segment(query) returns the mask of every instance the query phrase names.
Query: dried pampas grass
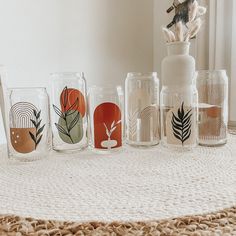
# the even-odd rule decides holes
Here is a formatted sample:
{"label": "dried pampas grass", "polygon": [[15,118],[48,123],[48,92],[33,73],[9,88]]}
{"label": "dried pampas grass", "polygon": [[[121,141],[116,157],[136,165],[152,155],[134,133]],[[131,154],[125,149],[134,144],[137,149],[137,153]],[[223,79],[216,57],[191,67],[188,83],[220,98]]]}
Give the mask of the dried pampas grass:
{"label": "dried pampas grass", "polygon": [[185,36],[184,41],[189,41],[190,39],[195,37],[198,33],[202,25],[202,20],[199,18],[198,18],[190,24],[189,29]]}
{"label": "dried pampas grass", "polygon": [[185,23],[184,23],[180,20],[175,23],[175,30],[173,31],[165,27],[162,28],[163,34],[167,42],[188,42],[190,39],[195,37],[198,33],[199,32],[202,25],[202,21],[199,17],[205,14],[207,10],[205,7],[199,6],[198,0],[194,0],[189,6],[189,19],[186,25]]}
{"label": "dried pampas grass", "polygon": [[184,26],[182,22],[183,21],[178,21],[180,22],[176,23],[176,37],[177,41],[181,41],[180,42],[184,41]]}
{"label": "dried pampas grass", "polygon": [[199,17],[206,14],[207,9],[205,7],[199,6],[197,10],[197,16]]}
{"label": "dried pampas grass", "polygon": [[198,9],[199,5],[197,1],[194,1],[193,4],[190,5],[189,10],[189,22],[191,22],[195,20],[197,16],[198,12]]}
{"label": "dried pampas grass", "polygon": [[175,34],[170,30],[165,27],[163,27],[162,30],[165,38],[168,43],[173,42],[177,41],[176,40]]}

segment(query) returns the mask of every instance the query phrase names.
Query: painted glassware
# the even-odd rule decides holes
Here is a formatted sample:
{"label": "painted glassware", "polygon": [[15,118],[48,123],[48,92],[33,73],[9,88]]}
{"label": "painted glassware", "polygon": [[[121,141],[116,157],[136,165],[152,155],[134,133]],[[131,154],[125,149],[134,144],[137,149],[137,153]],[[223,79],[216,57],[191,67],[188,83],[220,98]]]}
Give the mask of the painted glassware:
{"label": "painted glassware", "polygon": [[198,142],[198,94],[194,80],[196,75],[195,68],[195,59],[189,55],[189,50],[190,44],[185,42],[167,43],[168,55],[162,62],[162,82],[163,86],[161,92],[160,100],[161,116],[161,130],[162,144],[169,147],[184,148],[191,148],[196,146]]}
{"label": "painted glassware", "polygon": [[89,94],[89,112],[91,135],[91,145],[94,149],[102,151],[107,151],[116,150],[122,146],[123,138],[123,92],[121,86],[115,87],[99,87],[95,86],[90,89]]}
{"label": "painted glassware", "polygon": [[51,147],[51,139],[49,109],[49,100],[48,95],[45,88],[18,88],[14,89],[9,89],[8,91],[9,99],[7,100],[7,104],[9,108],[6,113],[8,117],[9,124],[8,131],[8,148],[9,156],[15,158],[19,160],[29,160],[27,161],[43,158]]}
{"label": "painted glassware", "polygon": [[225,70],[221,70],[217,71],[199,71],[196,82],[199,96],[199,144],[207,146],[215,146],[225,144],[227,141],[228,112],[228,78]]}
{"label": "painted glassware", "polygon": [[125,90],[126,126],[126,139],[128,144],[136,146],[142,146],[146,147],[156,145],[159,143],[159,81],[157,77],[157,73],[148,73],[144,74],[140,73],[128,73],[126,80]]}
{"label": "painted glassware", "polygon": [[86,82],[84,78],[83,74],[75,73],[53,73],[52,76],[52,120],[53,122],[52,126],[53,138],[53,149],[57,151],[73,151],[80,150],[86,148],[88,144],[87,129],[86,91]]}

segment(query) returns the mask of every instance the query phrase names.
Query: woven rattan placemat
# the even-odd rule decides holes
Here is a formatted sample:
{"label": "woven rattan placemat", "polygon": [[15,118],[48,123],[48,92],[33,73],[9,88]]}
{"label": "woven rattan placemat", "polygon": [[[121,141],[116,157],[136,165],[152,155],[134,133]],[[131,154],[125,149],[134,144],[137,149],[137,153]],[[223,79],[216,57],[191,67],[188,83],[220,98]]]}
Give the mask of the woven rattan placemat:
{"label": "woven rattan placemat", "polygon": [[[146,230],[153,230],[150,226],[160,220],[171,219],[187,215],[202,215],[212,212],[216,212],[236,205],[236,136],[231,136],[226,146],[215,148],[208,148],[198,147],[192,152],[174,152],[160,146],[152,149],[142,150],[125,147],[122,152],[108,155],[98,155],[88,150],[74,155],[59,155],[54,153],[48,158],[40,161],[25,163],[7,160],[5,150],[1,148],[0,171],[0,215],[15,215],[39,219],[72,222],[135,222],[140,221],[149,223],[131,223],[133,229],[140,227]],[[235,213],[235,208],[225,211],[220,218],[225,219],[230,215],[231,223]],[[215,220],[208,223],[216,226],[215,221],[220,220],[217,214],[211,214]],[[98,223],[107,229],[113,224]],[[171,227],[174,221],[167,220],[166,224]],[[124,225],[118,223],[116,228],[122,225],[121,229],[128,230]],[[31,221],[37,224],[46,224],[42,221]],[[65,228],[71,226],[61,223]],[[80,224],[90,228],[89,224]],[[200,225],[204,225],[203,220]],[[186,219],[193,219],[188,217]]]}
{"label": "woven rattan placemat", "polygon": [[165,236],[172,235],[201,236],[199,235],[208,236],[221,236],[219,235],[231,236],[236,235],[236,207],[219,212],[205,215],[189,216],[174,219],[157,221],[144,222],[122,223],[118,222],[106,223],[97,222],[81,223],[50,221],[37,220],[30,218],[23,218],[11,216],[4,216],[0,217],[0,236],[44,236],[48,235],[53,236],[92,235],[96,236],[101,235],[111,235],[116,236],[134,235],[143,236],[147,235],[152,236]]}

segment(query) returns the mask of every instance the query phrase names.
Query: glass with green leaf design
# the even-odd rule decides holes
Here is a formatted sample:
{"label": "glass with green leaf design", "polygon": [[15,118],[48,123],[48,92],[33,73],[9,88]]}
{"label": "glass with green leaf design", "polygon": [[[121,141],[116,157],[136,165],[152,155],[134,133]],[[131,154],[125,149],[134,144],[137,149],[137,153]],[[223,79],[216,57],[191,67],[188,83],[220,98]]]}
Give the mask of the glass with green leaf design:
{"label": "glass with green leaf design", "polygon": [[50,125],[49,104],[49,100],[48,95],[45,88],[12,88],[7,90],[8,99],[6,99],[6,105],[7,127],[7,133],[8,149],[9,157],[24,161],[30,161],[40,159],[46,156],[51,148],[51,134]]}
{"label": "glass with green leaf design", "polygon": [[66,152],[81,150],[87,147],[88,143],[87,130],[87,117],[86,86],[86,82],[83,73],[76,73],[73,72],[69,73],[56,73],[52,74],[52,104],[51,108],[52,112],[52,122],[53,144],[53,149],[57,151]]}

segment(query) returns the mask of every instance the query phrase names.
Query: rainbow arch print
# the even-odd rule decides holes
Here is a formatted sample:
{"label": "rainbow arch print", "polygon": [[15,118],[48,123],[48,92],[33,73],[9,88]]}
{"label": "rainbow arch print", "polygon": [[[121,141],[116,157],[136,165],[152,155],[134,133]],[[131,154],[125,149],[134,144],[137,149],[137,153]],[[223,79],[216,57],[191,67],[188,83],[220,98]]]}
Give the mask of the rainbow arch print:
{"label": "rainbow arch print", "polygon": [[11,108],[9,113],[10,127],[10,137],[11,143],[16,152],[23,153],[29,153],[35,150],[41,141],[43,136],[43,132],[45,125],[41,124],[42,120],[41,119],[41,112],[33,104],[26,102],[20,102],[14,104]]}

